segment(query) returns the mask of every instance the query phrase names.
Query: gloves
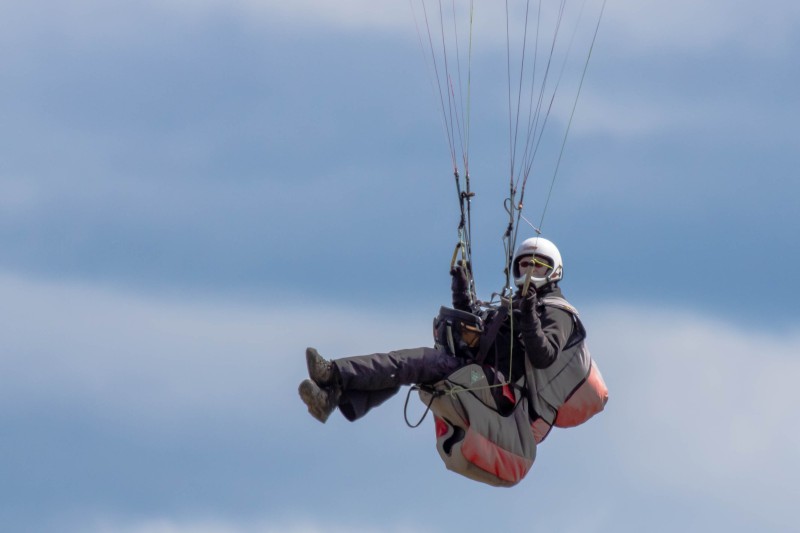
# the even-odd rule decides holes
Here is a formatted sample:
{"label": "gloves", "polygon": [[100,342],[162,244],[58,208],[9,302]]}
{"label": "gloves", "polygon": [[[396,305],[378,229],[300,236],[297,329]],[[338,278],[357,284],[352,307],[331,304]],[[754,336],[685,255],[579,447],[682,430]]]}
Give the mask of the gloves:
{"label": "gloves", "polygon": [[519,308],[523,317],[532,317],[537,301],[537,295],[535,286],[533,284],[529,284],[528,292],[524,295],[521,295],[520,306]]}
{"label": "gloves", "polygon": [[452,278],[451,287],[453,295],[457,294],[468,293],[469,285],[467,273],[465,266],[460,262],[450,269],[450,274]]}
{"label": "gloves", "polygon": [[460,263],[452,268],[450,272],[452,278],[451,284],[453,307],[459,310],[472,312],[469,291],[469,284],[467,271],[464,265]]}

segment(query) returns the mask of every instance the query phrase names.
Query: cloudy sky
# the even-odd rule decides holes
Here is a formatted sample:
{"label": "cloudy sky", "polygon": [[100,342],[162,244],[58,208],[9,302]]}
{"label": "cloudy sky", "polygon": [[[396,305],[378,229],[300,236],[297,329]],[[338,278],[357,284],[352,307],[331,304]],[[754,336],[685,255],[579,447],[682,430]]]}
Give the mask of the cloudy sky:
{"label": "cloudy sky", "polygon": [[[800,531],[795,509],[800,443],[794,393],[800,373],[800,309],[798,295],[800,164],[800,6],[787,0],[733,6],[721,0],[609,0],[574,119],[543,229],[565,256],[564,294],[582,311],[591,349],[611,390],[607,411],[580,428],[556,431],[540,446],[533,470],[517,488],[495,490],[448,473],[436,453],[431,420],[411,431],[403,420],[404,393],[353,425],[336,414],[323,426],[308,416],[295,390],[305,373],[303,351],[309,345],[332,357],[431,344],[430,319],[449,298],[448,268],[458,221],[450,158],[410,2],[402,0],[3,1],[0,5],[0,283],[0,524],[8,531],[162,533],[530,531]],[[487,2],[476,2],[471,141],[476,279],[482,298],[503,287],[502,248],[509,163],[505,23]],[[536,219],[549,177],[534,176],[527,200]],[[569,113],[554,112],[552,125],[564,126]],[[411,415],[423,411],[412,398]]]}

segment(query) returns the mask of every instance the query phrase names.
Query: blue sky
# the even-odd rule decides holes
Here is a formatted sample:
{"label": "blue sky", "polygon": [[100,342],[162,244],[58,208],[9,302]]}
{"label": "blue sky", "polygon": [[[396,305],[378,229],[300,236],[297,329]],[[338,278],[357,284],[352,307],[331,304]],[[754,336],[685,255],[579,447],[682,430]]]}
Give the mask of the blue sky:
{"label": "blue sky", "polygon": [[[509,491],[484,487],[446,472],[434,449],[432,422],[412,431],[403,422],[400,396],[354,425],[335,415],[324,427],[308,416],[296,393],[307,345],[333,357],[430,344],[430,319],[449,297],[448,269],[458,217],[447,148],[408,1],[362,0],[97,2],[96,0],[1,3],[0,9],[0,194],[0,523],[10,530],[163,533],[440,531],[515,528],[525,531],[799,531],[791,492],[800,473],[800,441],[792,391],[800,371],[798,244],[798,71],[800,7],[787,0],[735,7],[721,1],[609,1],[544,227],[565,255],[564,293],[582,310],[591,348],[612,392],[607,411],[578,429],[555,432],[542,446],[530,477]],[[500,288],[508,161],[506,80],[496,73],[506,58],[496,16],[479,4],[476,19],[472,144],[476,276],[482,297]],[[543,187],[539,181],[528,192],[533,217]]]}

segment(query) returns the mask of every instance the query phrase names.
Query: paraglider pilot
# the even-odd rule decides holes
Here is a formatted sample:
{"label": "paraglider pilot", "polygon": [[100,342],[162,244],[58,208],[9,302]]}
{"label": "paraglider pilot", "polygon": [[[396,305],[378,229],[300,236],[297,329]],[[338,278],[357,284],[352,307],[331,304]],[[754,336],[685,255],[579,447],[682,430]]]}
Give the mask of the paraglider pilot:
{"label": "paraglider pilot", "polygon": [[[331,360],[326,360],[313,348],[307,348],[306,355],[309,377],[299,385],[299,394],[312,416],[324,424],[332,412],[338,408],[347,420],[354,421],[398,392],[402,385],[434,384],[470,362],[469,358],[455,357],[443,348],[421,347]],[[563,264],[560,252],[552,242],[542,237],[533,237],[523,242],[516,251],[511,265],[517,290],[513,299],[513,329],[508,316],[504,318],[491,347],[489,361],[496,369],[507,369],[514,376],[550,366],[565,347],[573,344],[573,335],[577,333],[572,315],[564,309],[538,303],[542,297],[563,297],[558,282],[563,278]],[[451,271],[453,307],[459,311],[474,312],[470,305],[466,269],[457,264]],[[529,288],[526,294],[521,293],[526,284]],[[514,358],[509,354],[525,354]],[[527,391],[528,399],[532,397],[532,391]]]}

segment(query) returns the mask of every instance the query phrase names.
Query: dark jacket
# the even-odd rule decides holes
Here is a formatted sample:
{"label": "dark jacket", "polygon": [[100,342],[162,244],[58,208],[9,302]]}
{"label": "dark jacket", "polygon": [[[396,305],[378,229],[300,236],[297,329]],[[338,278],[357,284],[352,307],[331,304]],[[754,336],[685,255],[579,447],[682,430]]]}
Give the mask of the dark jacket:
{"label": "dark jacket", "polygon": [[[540,289],[525,302],[519,293],[515,294],[512,303],[513,314],[503,320],[485,363],[491,365],[511,382],[517,383],[521,377],[525,376],[525,394],[528,400],[529,414],[532,421],[542,418],[546,424],[539,428],[542,433],[538,439],[542,440],[556,420],[559,409],[582,383],[587,379],[592,366],[591,359],[583,341],[586,333],[577,317],[570,312],[571,306],[564,300],[560,288],[553,283]],[[464,301],[465,297],[454,290],[454,305]],[[607,391],[600,407],[588,415],[599,412],[607,399]],[[486,326],[487,332],[491,327],[491,315]]]}
{"label": "dark jacket", "polygon": [[[561,290],[556,284],[549,284],[539,290],[533,303],[533,312],[524,313],[521,294],[517,292],[512,300],[513,314],[506,317],[498,332],[494,343],[486,359],[486,363],[491,364],[511,381],[515,381],[525,373],[525,357],[534,368],[541,369],[546,368],[554,362],[573,334],[574,326],[573,318],[567,311],[551,306],[539,305],[537,300],[546,296],[554,296],[563,297]],[[453,307],[465,311],[474,312],[469,303],[469,297],[466,291],[453,286]]]}

